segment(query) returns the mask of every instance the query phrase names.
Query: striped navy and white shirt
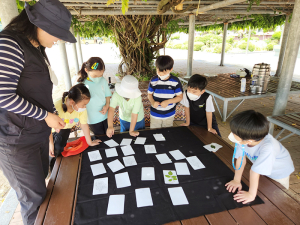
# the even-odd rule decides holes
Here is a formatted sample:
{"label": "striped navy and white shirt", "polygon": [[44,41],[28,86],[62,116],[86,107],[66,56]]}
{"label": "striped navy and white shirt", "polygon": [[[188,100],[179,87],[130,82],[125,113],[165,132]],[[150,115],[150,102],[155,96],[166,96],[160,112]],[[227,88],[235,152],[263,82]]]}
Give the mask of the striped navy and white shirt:
{"label": "striped navy and white shirt", "polygon": [[16,114],[20,114],[25,116],[32,117],[38,120],[42,120],[46,118],[48,112],[30,103],[22,97],[18,96],[16,92],[21,73],[24,67],[25,62],[24,59],[24,52],[19,45],[13,38],[7,37],[0,37],[0,107]]}
{"label": "striped navy and white shirt", "polygon": [[[178,78],[172,75],[170,75],[169,79],[165,80],[161,80],[158,76],[153,77],[150,82],[149,85],[148,90],[148,94],[152,94],[153,96],[154,101],[161,102],[166,100],[175,98],[177,96],[182,94],[183,92],[181,83]],[[169,118],[175,115],[176,103],[171,103],[165,108],[159,106],[155,108],[151,106],[150,112],[151,116],[152,116],[159,119],[164,119]]]}

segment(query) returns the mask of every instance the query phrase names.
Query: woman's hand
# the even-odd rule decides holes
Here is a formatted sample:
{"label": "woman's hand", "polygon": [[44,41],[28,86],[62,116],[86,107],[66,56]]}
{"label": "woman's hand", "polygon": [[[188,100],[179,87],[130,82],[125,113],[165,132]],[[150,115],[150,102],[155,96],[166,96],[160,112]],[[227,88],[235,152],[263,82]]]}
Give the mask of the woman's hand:
{"label": "woman's hand", "polygon": [[46,118],[45,117],[45,121],[49,127],[56,129],[63,129],[65,127],[66,123],[58,116],[52,113],[48,112],[48,114]]}

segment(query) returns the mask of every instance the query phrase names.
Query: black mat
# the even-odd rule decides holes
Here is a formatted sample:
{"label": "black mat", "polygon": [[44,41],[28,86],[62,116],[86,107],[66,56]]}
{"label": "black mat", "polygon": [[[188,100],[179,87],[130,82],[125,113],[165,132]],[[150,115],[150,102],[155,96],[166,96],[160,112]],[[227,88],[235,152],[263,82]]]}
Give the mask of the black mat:
{"label": "black mat", "polygon": [[[154,144],[158,153],[168,153],[169,158],[174,162],[174,158],[167,152],[178,149],[187,157],[196,155],[205,166],[206,169],[194,170],[186,160],[180,160],[175,162],[187,162],[191,175],[184,176],[178,175],[179,185],[165,185],[162,170],[176,170],[173,163],[161,165],[158,161],[154,154],[145,154],[144,146],[131,143],[136,155],[134,155],[138,165],[120,170],[117,173],[128,171],[131,183],[131,187],[117,189],[114,174],[106,164],[118,158],[122,164],[124,156],[120,147],[117,147],[118,157],[107,158],[104,149],[109,148],[103,143],[98,147],[89,147],[83,154],[76,208],[75,217],[75,224],[102,225],[139,224],[144,225],[163,224],[173,221],[186,219],[255,204],[260,204],[264,202],[258,197],[250,204],[244,205],[233,200],[233,194],[228,192],[224,185],[228,182],[233,179],[234,174],[215,154],[210,152],[203,148],[203,143],[189,130],[185,127],[176,127],[157,130],[152,130],[140,132],[140,137],[147,137],[146,144]],[[123,215],[106,215],[109,195],[113,194],[125,194],[125,206]],[[153,206],[137,208],[136,203],[135,188],[150,187],[153,201]],[[183,189],[189,202],[189,205],[173,206],[167,189],[170,187],[179,187],[180,185]],[[93,183],[95,178],[108,177],[109,189],[108,194],[97,195],[93,196]],[[141,167],[155,167],[155,181],[141,181]],[[90,167],[90,165],[103,162],[108,174],[105,174],[93,177]],[[87,152],[99,149],[103,160],[90,163]],[[112,136],[116,142],[121,143],[123,138],[131,138],[129,134],[121,134]],[[156,142],[153,136],[156,133],[162,133],[167,141],[160,142]],[[243,183],[243,190],[248,190],[248,187]],[[109,139],[106,137],[102,137],[102,142]]]}

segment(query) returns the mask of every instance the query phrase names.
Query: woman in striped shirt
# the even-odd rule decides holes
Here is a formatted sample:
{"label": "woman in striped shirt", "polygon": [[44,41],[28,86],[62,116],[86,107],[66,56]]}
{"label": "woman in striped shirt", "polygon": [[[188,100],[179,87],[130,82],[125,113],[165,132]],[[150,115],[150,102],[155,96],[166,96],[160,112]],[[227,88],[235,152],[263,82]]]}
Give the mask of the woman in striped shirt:
{"label": "woman in striped shirt", "polygon": [[49,69],[49,62],[45,53],[45,47],[51,48],[54,43],[61,39],[70,42],[76,42],[74,36],[68,31],[71,23],[71,13],[57,0],[41,0],[33,6],[29,6],[26,2],[25,8],[21,13],[10,22],[0,34],[0,168],[8,180],[11,186],[16,192],[21,205],[21,212],[24,225],[33,225],[40,205],[46,194],[45,178],[48,174],[49,162],[49,139],[51,128],[60,129],[64,128],[65,124],[54,112],[52,93],[53,84],[54,80]]}

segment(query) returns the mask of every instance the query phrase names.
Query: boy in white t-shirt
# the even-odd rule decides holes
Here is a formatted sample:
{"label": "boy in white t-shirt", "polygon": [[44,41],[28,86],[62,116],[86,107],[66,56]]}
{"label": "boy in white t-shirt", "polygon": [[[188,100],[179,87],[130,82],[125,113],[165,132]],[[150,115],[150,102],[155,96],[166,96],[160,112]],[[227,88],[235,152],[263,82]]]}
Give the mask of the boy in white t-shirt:
{"label": "boy in white t-shirt", "polygon": [[216,119],[214,113],[215,109],[213,104],[211,95],[205,92],[205,88],[207,85],[207,80],[205,77],[198,74],[194,74],[189,80],[187,87],[188,86],[187,90],[183,93],[183,98],[180,103],[185,107],[186,122],[180,125],[182,126],[197,125],[206,128],[208,131],[221,136]]}
{"label": "boy in white t-shirt", "polygon": [[[290,175],[294,170],[293,162],[287,149],[278,141],[274,137],[268,133],[269,127],[269,123],[266,117],[260,113],[253,110],[248,110],[235,115],[230,123],[231,132],[228,138],[233,142],[236,143],[233,158],[237,158],[234,179],[226,184],[228,192],[234,192],[238,190],[237,194],[234,195],[234,200],[245,204],[254,200],[257,194],[260,175],[264,175],[280,183],[287,189],[289,188],[289,179]],[[250,182],[249,191],[242,191],[241,179],[246,163],[246,155],[253,164],[250,171]]]}

